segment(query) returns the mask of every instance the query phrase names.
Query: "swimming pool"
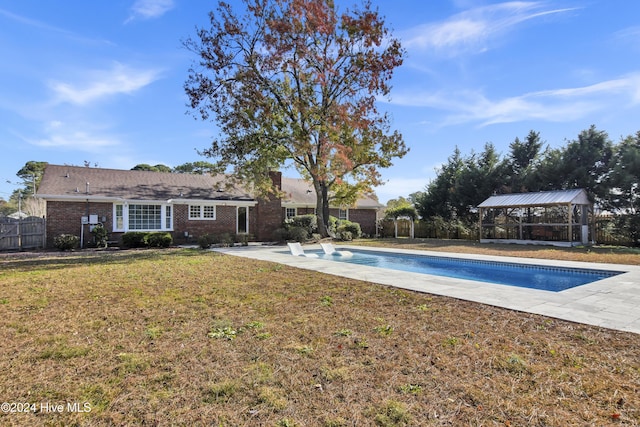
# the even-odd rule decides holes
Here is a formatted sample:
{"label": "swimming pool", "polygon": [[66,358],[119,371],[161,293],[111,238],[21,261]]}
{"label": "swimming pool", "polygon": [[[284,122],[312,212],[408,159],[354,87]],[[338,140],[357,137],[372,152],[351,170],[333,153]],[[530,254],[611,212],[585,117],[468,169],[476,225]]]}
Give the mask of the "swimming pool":
{"label": "swimming pool", "polygon": [[556,267],[504,262],[464,259],[442,256],[418,255],[373,251],[359,251],[350,249],[354,256],[348,257],[327,255],[317,252],[321,259],[354,264],[457,278],[557,292],[614,276],[623,272],[617,271]]}

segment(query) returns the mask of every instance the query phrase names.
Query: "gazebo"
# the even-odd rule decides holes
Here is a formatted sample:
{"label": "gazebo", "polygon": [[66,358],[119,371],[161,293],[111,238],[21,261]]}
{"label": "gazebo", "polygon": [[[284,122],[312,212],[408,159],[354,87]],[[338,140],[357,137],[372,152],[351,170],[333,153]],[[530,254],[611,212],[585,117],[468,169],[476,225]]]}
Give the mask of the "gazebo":
{"label": "gazebo", "polygon": [[589,216],[592,206],[584,189],[567,190],[495,195],[490,197],[478,205],[480,238],[481,243],[497,242],[502,243],[541,244],[559,246],[573,246],[587,244],[589,240]]}

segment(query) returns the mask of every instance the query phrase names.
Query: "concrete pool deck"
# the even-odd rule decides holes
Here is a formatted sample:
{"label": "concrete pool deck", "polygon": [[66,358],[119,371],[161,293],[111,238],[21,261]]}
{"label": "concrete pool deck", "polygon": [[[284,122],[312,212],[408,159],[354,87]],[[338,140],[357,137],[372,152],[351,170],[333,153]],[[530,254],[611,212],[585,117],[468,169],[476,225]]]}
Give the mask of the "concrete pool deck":
{"label": "concrete pool deck", "polygon": [[[383,251],[414,255],[424,255],[481,260],[510,262],[561,267],[596,269],[625,272],[619,275],[559,292],[546,291],[453,278],[358,265],[317,258],[292,256],[286,246],[253,246],[214,249],[222,253],[273,262],[295,267],[358,280],[426,293],[445,296],[581,323],[640,334],[640,266],[548,260],[540,259],[449,253],[416,250],[380,248],[341,245],[336,249],[366,251]],[[321,250],[319,245],[305,245],[305,251]]]}

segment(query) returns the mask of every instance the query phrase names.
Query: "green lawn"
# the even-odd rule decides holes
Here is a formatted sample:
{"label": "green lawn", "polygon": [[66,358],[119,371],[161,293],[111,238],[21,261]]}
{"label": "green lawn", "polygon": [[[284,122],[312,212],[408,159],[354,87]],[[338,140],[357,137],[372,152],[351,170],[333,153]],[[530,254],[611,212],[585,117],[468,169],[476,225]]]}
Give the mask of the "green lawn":
{"label": "green lawn", "polygon": [[75,425],[356,426],[446,425],[501,426],[640,425],[640,335],[613,331],[442,297],[415,293],[274,264],[195,250],[172,249],[51,254],[39,258],[21,254],[0,257],[0,334],[2,342],[0,388],[3,402],[15,403],[0,414],[0,425]]}

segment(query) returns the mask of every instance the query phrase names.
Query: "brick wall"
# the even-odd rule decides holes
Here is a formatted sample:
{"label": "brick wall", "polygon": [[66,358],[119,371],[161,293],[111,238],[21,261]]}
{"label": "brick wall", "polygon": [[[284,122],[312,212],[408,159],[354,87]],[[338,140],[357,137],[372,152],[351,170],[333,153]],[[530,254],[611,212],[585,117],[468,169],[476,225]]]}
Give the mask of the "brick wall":
{"label": "brick wall", "polygon": [[[119,241],[123,232],[113,232],[113,203],[75,202],[47,201],[47,247],[53,247],[53,239],[60,234],[73,234],[81,237],[81,220],[83,216],[98,214],[98,221],[103,223],[109,235],[109,240]],[[171,233],[175,243],[196,243],[198,237],[204,234],[220,234],[224,233],[235,234],[236,230],[236,206],[216,206],[216,220],[189,220],[188,215],[188,205],[173,205],[173,229]],[[249,207],[249,214],[250,233],[255,235],[257,227],[256,207]],[[89,230],[89,225],[84,225],[84,243],[92,242],[92,236]],[[190,238],[185,237],[185,232],[189,232]]]}
{"label": "brick wall", "polygon": [[361,228],[362,233],[372,236],[375,236],[376,232],[376,211],[373,209],[349,209],[348,213],[348,217],[351,222],[359,223]]}
{"label": "brick wall", "polygon": [[[81,235],[81,217],[89,215],[98,215],[98,220],[103,223],[109,234],[109,240],[119,240],[122,233],[113,233],[113,204],[81,201],[75,202],[47,201],[47,247],[52,247],[54,238],[61,234],[68,234]],[[235,234],[237,227],[237,206],[216,206],[216,220],[189,220],[188,215],[188,205],[173,205],[173,230],[172,235],[175,243],[196,243],[198,237],[204,234],[220,234],[224,233]],[[260,241],[268,241],[272,239],[274,230],[281,227],[285,212],[279,199],[273,196],[265,198],[260,198],[257,205],[249,208],[249,233]],[[376,228],[375,220],[376,216],[375,210],[367,210],[349,209],[349,220],[360,223],[363,233],[375,236]],[[276,188],[281,189],[281,172],[271,172],[270,176]],[[93,240],[88,225],[84,225],[84,244]],[[298,210],[299,215],[314,213],[312,208]],[[331,209],[331,215],[338,217],[338,209]],[[185,232],[189,234],[189,238],[185,237]]]}
{"label": "brick wall", "polygon": [[82,233],[82,227],[84,227],[84,243],[90,242],[94,239],[90,233],[88,225],[81,225],[82,216],[98,215],[98,221],[103,223],[109,234],[111,234],[113,222],[112,220],[113,210],[111,203],[80,202],[71,202],[47,201],[46,205],[47,217],[47,247],[53,247],[53,241],[55,237],[61,234],[72,234],[80,237]]}
{"label": "brick wall", "polygon": [[[216,220],[189,220],[189,205],[174,205],[174,223],[173,221],[174,229],[172,233],[175,243],[196,243],[199,236],[207,234],[212,234],[219,235],[224,233],[235,234],[237,229],[236,224],[236,206],[216,206]],[[189,238],[185,237],[185,232],[188,232]]]}

